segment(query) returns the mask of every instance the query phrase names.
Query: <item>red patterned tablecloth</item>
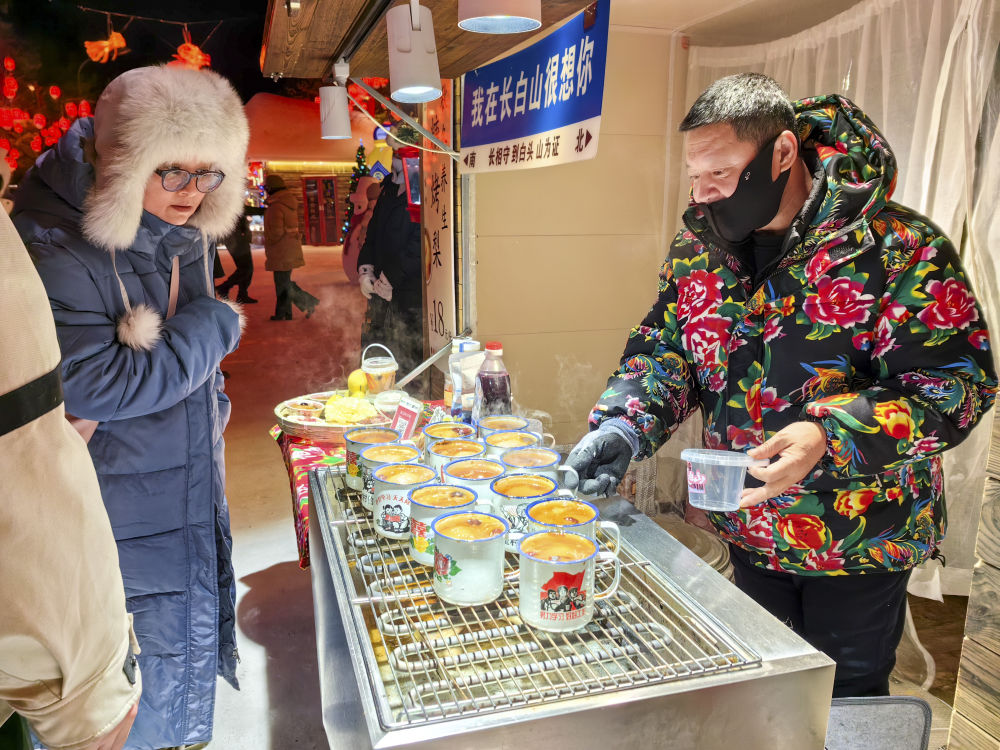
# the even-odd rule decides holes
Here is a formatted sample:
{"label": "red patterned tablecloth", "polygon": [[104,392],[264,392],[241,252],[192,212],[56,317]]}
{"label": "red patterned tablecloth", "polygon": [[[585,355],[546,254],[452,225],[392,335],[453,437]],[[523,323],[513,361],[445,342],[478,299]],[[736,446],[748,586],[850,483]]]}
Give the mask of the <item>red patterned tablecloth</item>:
{"label": "red patterned tablecloth", "polygon": [[308,504],[309,496],[309,470],[318,467],[342,466],[345,461],[345,450],[343,446],[335,447],[288,435],[276,425],[269,431],[281,450],[290,479],[292,502],[292,511],[298,551],[300,568],[305,569],[309,567],[309,544],[308,540],[309,524]]}

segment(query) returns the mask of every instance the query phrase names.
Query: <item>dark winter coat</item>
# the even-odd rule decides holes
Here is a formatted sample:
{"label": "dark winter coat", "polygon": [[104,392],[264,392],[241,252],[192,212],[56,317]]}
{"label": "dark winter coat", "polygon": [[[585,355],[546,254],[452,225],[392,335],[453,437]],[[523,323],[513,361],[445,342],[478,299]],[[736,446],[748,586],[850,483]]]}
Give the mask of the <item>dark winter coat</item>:
{"label": "dark winter coat", "polygon": [[786,236],[782,258],[756,287],[750,270],[713,235],[701,210],[692,206],[661,270],[658,299],[642,323],[632,331],[619,367],[591,415],[592,425],[616,416],[632,424],[640,438],[640,456],[651,456],[689,414],[700,408],[705,418],[704,446],[743,451],[760,444],[787,424],[805,419],[818,421],[827,432],[828,452],[816,471],[783,495],[741,512],[710,514],[721,536],[748,551],[759,566],[810,575],[906,570],[933,554],[944,536],[946,524],[941,452],[960,443],[993,403],[997,386],[986,325],[951,242],[926,218],[889,200],[897,177],[894,157],[881,134],[859,109],[843,97],[829,96],[797,102],[797,127],[805,161],[815,169],[814,191]]}
{"label": "dark winter coat", "polygon": [[[144,211],[131,248],[112,252],[96,246],[81,235],[82,207],[95,178],[92,167],[84,160],[82,140],[92,138],[92,120],[78,120],[54,149],[43,154],[21,184],[15,206],[14,221],[32,256],[51,303],[61,350],[66,412],[101,423],[88,443],[117,545],[127,600],[142,651],[139,659],[144,687],[138,717],[126,747],[144,750],[211,739],[216,674],[236,685],[235,592],[228,510],[224,494],[223,431],[231,411],[218,363],[237,346],[240,331],[237,313],[210,295],[210,259],[215,247],[205,247],[199,228],[173,226]],[[180,281],[176,315],[163,321],[154,344],[129,346],[116,337],[116,323],[127,314],[113,263],[134,309],[166,318],[171,260],[180,257]]]}
{"label": "dark winter coat", "polygon": [[398,186],[387,179],[384,182],[368,225],[366,238],[358,258],[358,266],[373,265],[375,278],[384,273],[393,289],[392,305],[398,309],[420,308],[421,304],[421,242],[420,225],[413,222],[408,211],[406,193],[398,194]]}

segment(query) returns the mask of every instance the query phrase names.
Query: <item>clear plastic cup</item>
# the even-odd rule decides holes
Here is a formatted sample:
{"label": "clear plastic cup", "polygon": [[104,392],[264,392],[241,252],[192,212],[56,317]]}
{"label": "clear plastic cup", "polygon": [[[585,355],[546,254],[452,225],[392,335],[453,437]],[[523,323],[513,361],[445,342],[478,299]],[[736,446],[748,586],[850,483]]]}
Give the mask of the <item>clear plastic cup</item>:
{"label": "clear plastic cup", "polygon": [[753,459],[743,452],[705,449],[684,449],[681,453],[681,459],[687,462],[687,479],[690,504],[706,511],[727,512],[739,510],[747,466],[768,466],[768,459]]}

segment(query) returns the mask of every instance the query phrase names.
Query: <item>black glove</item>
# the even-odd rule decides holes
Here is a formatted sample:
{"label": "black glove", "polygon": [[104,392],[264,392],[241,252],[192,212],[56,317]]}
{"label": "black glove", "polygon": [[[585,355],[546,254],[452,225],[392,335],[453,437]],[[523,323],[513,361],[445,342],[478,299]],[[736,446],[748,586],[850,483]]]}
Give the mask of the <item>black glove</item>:
{"label": "black glove", "polygon": [[627,439],[616,430],[602,427],[585,435],[567,456],[567,464],[578,472],[580,479],[579,490],[582,494],[609,496],[614,492],[627,470],[632,457],[632,449]]}

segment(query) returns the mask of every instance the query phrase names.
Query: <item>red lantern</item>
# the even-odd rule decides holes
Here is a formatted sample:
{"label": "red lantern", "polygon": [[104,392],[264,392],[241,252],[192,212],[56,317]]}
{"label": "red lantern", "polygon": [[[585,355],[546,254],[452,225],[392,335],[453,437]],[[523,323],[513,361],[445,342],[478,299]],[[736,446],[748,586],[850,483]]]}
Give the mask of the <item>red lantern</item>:
{"label": "red lantern", "polygon": [[61,90],[57,85],[53,85],[49,87],[48,93],[52,99],[57,99],[61,97]]}
{"label": "red lantern", "polygon": [[8,151],[8,158],[13,159],[16,163],[16,160],[20,158],[21,154],[19,150],[15,148],[13,148]]}
{"label": "red lantern", "polygon": [[0,126],[6,129],[10,129],[13,125],[14,119],[14,113],[12,109],[8,108],[0,108]]}
{"label": "red lantern", "polygon": [[3,94],[8,100],[12,100],[16,96],[18,89],[18,83],[14,77],[9,75],[4,77],[3,84]]}
{"label": "red lantern", "polygon": [[32,120],[35,127],[42,131],[46,126],[46,117],[42,114],[39,113],[34,116]]}
{"label": "red lantern", "polygon": [[78,115],[78,111],[76,103],[72,102],[67,102],[65,105],[65,110],[66,116],[71,119],[75,119]]}
{"label": "red lantern", "polygon": [[37,135],[31,140],[30,145],[31,149],[37,153],[42,150],[42,138]]}
{"label": "red lantern", "polygon": [[3,150],[9,151],[11,147],[11,143],[10,143],[9,139],[3,138],[0,141],[0,149],[5,149]]}
{"label": "red lantern", "polygon": [[13,114],[15,120],[24,120],[29,119],[28,113],[21,109],[17,108],[18,109],[14,109],[14,116]]}
{"label": "red lantern", "polygon": [[13,72],[16,66],[13,58],[7,55],[4,59],[4,69],[8,72]]}
{"label": "red lantern", "polygon": [[80,117],[92,117],[92,111],[90,103],[86,100],[82,100],[79,104],[78,111]]}
{"label": "red lantern", "polygon": [[65,117],[61,117],[57,122],[59,128],[64,134],[68,130],[71,124],[70,120]]}
{"label": "red lantern", "polygon": [[23,126],[21,121],[15,121],[14,126],[13,124],[13,129],[15,133],[19,134],[23,133]]}

